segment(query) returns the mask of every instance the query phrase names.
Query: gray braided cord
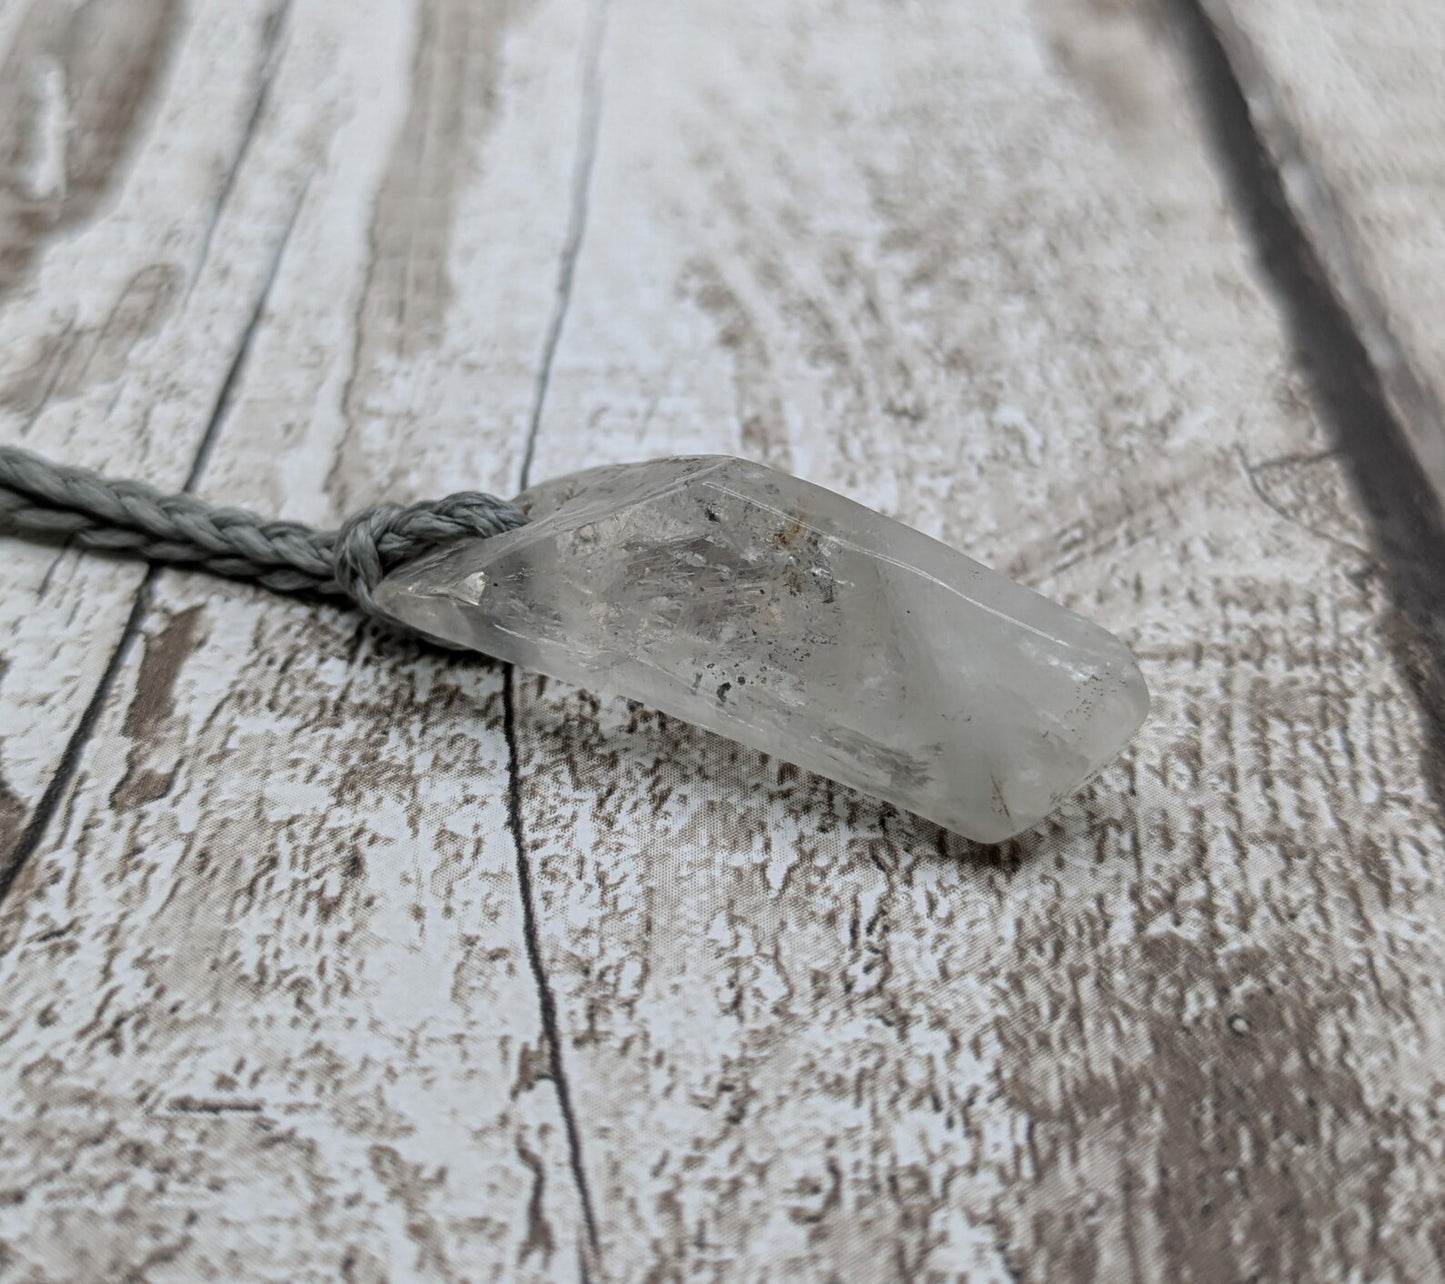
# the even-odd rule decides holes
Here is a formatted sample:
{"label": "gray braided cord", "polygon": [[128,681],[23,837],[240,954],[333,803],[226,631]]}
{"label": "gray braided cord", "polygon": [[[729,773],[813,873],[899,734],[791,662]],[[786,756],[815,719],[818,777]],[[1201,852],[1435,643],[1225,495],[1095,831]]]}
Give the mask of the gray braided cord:
{"label": "gray braided cord", "polygon": [[523,524],[527,517],[511,503],[481,492],[463,492],[411,505],[379,504],[354,513],[337,531],[323,531],[295,522],[267,520],[246,510],[214,506],[187,494],[167,494],[138,481],[109,479],[91,470],[56,464],[15,446],[0,445],[0,531],[198,569],[259,583],[276,591],[318,593],[349,598],[369,614],[379,615],[372,592],[386,572],[429,547],[458,536],[494,536]]}

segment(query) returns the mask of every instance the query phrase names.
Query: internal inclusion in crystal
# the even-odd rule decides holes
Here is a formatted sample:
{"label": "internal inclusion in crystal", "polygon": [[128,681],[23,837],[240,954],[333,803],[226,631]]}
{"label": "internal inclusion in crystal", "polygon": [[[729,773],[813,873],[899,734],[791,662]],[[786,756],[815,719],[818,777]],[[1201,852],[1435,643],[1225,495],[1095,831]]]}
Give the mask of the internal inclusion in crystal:
{"label": "internal inclusion in crystal", "polygon": [[530,523],[497,538],[458,540],[400,568],[375,593],[383,610],[424,633],[604,693],[620,694],[888,801],[979,841],[998,842],[1035,824],[1122,750],[1148,713],[1148,690],[1128,648],[1103,629],[915,530],[820,487],[748,461],[711,455],[600,468],[548,482],[519,497]]}

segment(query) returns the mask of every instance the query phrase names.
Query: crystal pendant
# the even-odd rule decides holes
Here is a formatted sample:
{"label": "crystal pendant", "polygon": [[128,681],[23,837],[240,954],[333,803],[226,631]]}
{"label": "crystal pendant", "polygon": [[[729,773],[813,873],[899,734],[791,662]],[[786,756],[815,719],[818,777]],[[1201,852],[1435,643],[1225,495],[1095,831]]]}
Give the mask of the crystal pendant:
{"label": "crystal pendant", "polygon": [[422,633],[601,692],[622,695],[888,801],[976,840],[998,842],[1036,823],[1122,749],[1148,713],[1148,690],[1128,648],[1103,629],[920,533],[823,488],[741,459],[706,455],[600,468],[541,484],[517,499],[530,523],[499,537],[454,541],[394,570],[375,591],[381,609]]}

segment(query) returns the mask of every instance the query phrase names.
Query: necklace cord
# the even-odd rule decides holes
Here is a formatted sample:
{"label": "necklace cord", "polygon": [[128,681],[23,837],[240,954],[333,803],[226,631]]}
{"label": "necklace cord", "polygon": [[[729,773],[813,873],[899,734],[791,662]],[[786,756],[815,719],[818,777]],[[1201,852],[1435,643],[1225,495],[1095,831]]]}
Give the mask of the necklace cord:
{"label": "necklace cord", "polygon": [[216,506],[187,493],[167,494],[143,482],[108,478],[89,469],[57,464],[16,446],[0,445],[0,532],[191,568],[258,583],[274,591],[346,597],[369,615],[381,616],[373,597],[374,588],[390,570],[441,542],[464,536],[491,537],[524,524],[527,518],[514,504],[483,492],[462,492],[409,505],[382,503],[359,510],[332,532],[289,521],[269,520],[244,509]]}

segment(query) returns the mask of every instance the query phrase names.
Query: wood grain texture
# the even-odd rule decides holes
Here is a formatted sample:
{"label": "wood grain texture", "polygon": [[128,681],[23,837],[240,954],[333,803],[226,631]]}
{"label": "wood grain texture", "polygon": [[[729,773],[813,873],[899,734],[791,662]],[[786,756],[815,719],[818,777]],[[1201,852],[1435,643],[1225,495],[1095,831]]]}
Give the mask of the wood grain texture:
{"label": "wood grain texture", "polygon": [[[399,641],[340,612],[166,572],[137,600],[135,570],[6,546],[0,729],[17,833],[55,778],[63,781],[0,921],[0,1279],[1046,1279],[1432,1278],[1445,1268],[1445,854],[1431,749],[1407,682],[1374,534],[1253,277],[1153,10],[1130,2],[611,4],[295,0],[285,9],[201,6],[173,22],[101,196],[66,224],[37,174],[38,125],[4,135],[17,190],[60,230],[17,257],[0,316],[3,428],[40,448],[294,518],[331,523],[354,503],[534,479],[593,463],[710,449],[762,458],[890,512],[1098,618],[1137,647],[1156,698],[1153,718],[1126,757],[1036,834],[992,851],[642,709]],[[71,6],[35,0],[0,33],[42,87]]]}
{"label": "wood grain texture", "polygon": [[1440,68],[1445,62],[1445,8],[1431,0],[1362,7],[1347,0],[1202,0],[1228,52],[1259,132],[1281,173],[1286,195],[1329,274],[1331,285],[1352,316],[1397,413],[1437,491],[1445,497],[1445,96],[1440,93]]}
{"label": "wood grain texture", "polygon": [[1344,475],[1288,368],[1271,309],[1251,282],[1159,33],[1137,8],[1077,4],[895,7],[691,5],[686,22],[619,5],[609,27],[601,136],[586,241],[535,457],[538,476],[571,466],[582,420],[597,461],[704,448],[754,453],[897,514],[1107,622],[1136,644],[1156,695],[1153,720],[1126,759],[1040,834],[993,853],[631,706],[521,678],[518,695],[526,828],[568,1057],[605,1261],[624,1278],[1233,1278],[1429,1277],[1440,1269],[1441,829],[1430,799],[1420,724],[1385,637],[1391,615]]}
{"label": "wood grain texture", "polygon": [[[349,616],[182,576],[161,575],[142,604],[55,815],[7,903],[0,995],[6,1133],[0,1153],[0,1279],[526,1279],[575,1274],[588,1245],[516,890],[499,672],[395,643],[376,651],[373,633]],[[210,262],[225,257],[238,323],[226,334],[200,269],[171,351],[148,339],[124,364],[168,360],[133,440],[152,479],[179,485],[154,457],[202,458],[201,492],[265,510],[327,523],[342,515],[328,492],[407,498],[452,489],[459,478],[506,491],[520,470],[567,226],[584,16],[570,6],[517,7],[503,14],[443,3],[297,4],[281,15],[252,15],[274,49],[249,63],[269,88],[242,119],[250,141],[212,157],[226,201],[207,232]],[[37,663],[5,710],[19,733],[52,750],[71,708]],[[202,104],[223,51],[182,40],[164,88]],[[118,634],[79,582],[67,618],[50,626],[105,655]],[[166,404],[202,381],[211,350],[230,387],[205,443],[208,410]],[[448,318],[429,344],[390,341],[390,317],[437,312]],[[59,438],[45,448],[120,469],[137,465]],[[440,22],[454,67],[442,84],[425,66]],[[65,559],[67,581],[115,579],[114,565]],[[4,596],[17,618],[32,610],[17,576]],[[428,449],[397,450],[419,420],[429,425]],[[483,72],[491,114],[463,104]],[[55,296],[34,286],[36,309]]]}
{"label": "wood grain texture", "polygon": [[[200,447],[301,176],[285,156],[273,156],[234,237],[213,247],[209,232],[225,192],[225,159],[244,144],[254,78],[266,59],[265,11],[236,5],[188,24],[152,0],[109,0],[84,7],[31,3],[6,13],[15,19],[0,76],[0,341],[0,405],[5,431],[32,448],[181,487]],[[143,570],[58,556],[55,550],[14,545],[8,550],[0,616],[6,665],[0,715],[0,759],[5,847],[20,842],[123,634]],[[208,94],[211,107],[200,119],[193,104]]]}

